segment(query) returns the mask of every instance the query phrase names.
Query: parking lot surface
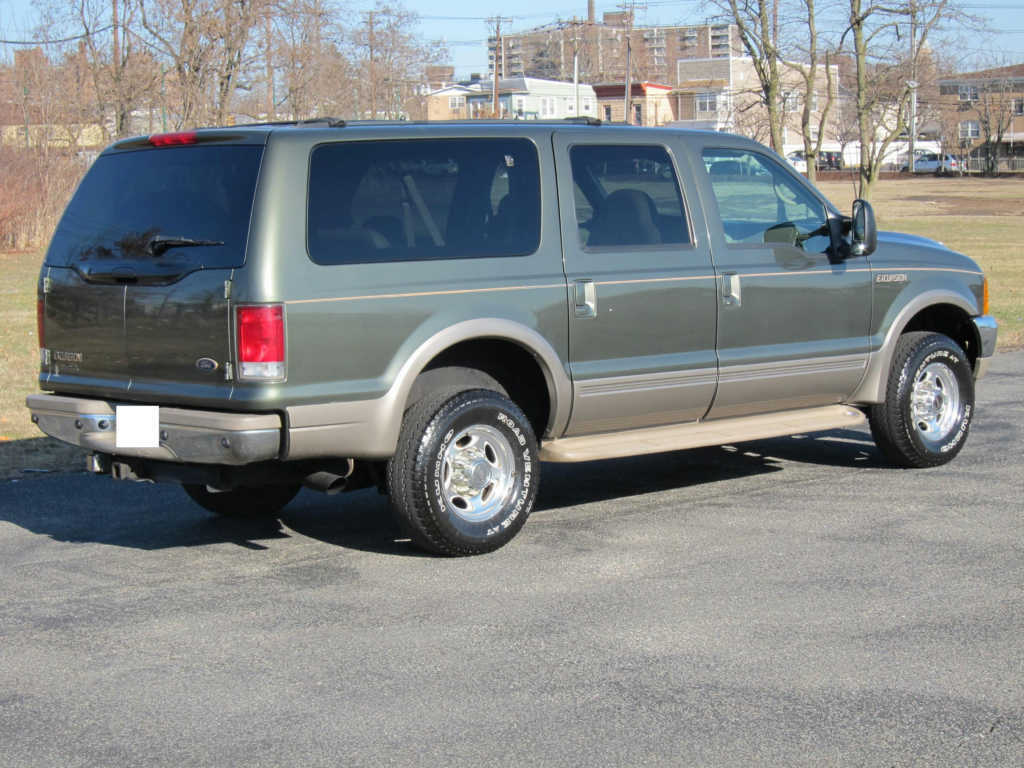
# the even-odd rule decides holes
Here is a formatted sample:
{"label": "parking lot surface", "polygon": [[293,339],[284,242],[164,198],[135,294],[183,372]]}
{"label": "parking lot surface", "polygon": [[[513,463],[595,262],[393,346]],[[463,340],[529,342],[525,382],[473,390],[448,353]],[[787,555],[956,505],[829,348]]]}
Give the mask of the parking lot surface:
{"label": "parking lot surface", "polygon": [[142,486],[79,474],[29,476],[0,486],[0,766],[723,765],[1018,766],[1024,760],[1024,352],[1001,353],[978,391],[978,408],[967,446],[953,464],[929,471],[901,471],[884,466],[865,428],[584,465],[544,465],[538,508],[516,540],[493,555],[464,559],[430,558],[411,549],[389,522],[387,500],[372,490],[327,498],[304,490],[277,521],[250,522],[212,518],[173,486]]}

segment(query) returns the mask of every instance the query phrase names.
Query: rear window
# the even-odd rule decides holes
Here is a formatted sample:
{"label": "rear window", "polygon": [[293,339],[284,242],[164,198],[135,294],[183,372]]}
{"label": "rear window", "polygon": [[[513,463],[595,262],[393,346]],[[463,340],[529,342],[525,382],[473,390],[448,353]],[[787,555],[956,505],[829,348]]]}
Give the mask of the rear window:
{"label": "rear window", "polygon": [[309,255],[314,262],[327,265],[340,264],[487,257],[522,256],[536,251],[540,241],[540,191],[538,154],[530,140],[494,139],[397,140],[335,143],[316,147],[311,156],[307,231]]}
{"label": "rear window", "polygon": [[[99,157],[81,183],[58,225],[46,261],[54,266],[70,266],[81,262],[137,259],[190,264],[192,268],[229,268],[243,265],[252,206],[263,147],[242,145],[172,147],[111,154]],[[190,246],[157,245],[161,239],[198,241]]]}

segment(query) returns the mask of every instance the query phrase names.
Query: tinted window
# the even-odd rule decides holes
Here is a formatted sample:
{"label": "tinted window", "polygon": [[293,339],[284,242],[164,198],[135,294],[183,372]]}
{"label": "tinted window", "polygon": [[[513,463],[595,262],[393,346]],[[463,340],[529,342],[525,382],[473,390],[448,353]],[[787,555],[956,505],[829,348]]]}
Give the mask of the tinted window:
{"label": "tinted window", "polygon": [[308,247],[312,260],[325,264],[526,255],[539,246],[540,220],[540,192],[538,158],[534,145],[525,139],[429,140],[347,142],[319,146],[312,152],[308,209]]}
{"label": "tinted window", "polygon": [[771,159],[756,152],[728,149],[705,149],[703,153],[704,166],[709,175],[721,218],[726,242],[740,244],[785,244],[797,246],[811,252],[824,252],[830,245],[825,206],[795,179],[794,175]]}
{"label": "tinted window", "polygon": [[663,147],[645,146],[577,145],[571,148],[570,154],[574,185],[575,213],[580,244],[590,248],[612,246],[641,246],[690,243],[678,184],[669,155]]}
{"label": "tinted window", "polygon": [[[83,180],[57,227],[47,259],[49,263],[63,266],[92,261],[141,260],[213,268],[240,266],[244,261],[249,222],[262,151],[261,146],[213,145],[159,148],[100,156]],[[158,249],[155,254],[149,245],[155,238],[186,238],[211,243],[200,246]]]}

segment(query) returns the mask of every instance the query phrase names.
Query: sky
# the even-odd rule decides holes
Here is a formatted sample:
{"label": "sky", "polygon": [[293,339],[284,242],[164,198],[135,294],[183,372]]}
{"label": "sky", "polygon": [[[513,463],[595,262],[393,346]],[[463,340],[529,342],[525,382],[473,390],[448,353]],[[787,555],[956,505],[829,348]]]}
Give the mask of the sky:
{"label": "sky", "polygon": [[[463,78],[474,72],[487,72],[486,39],[492,28],[486,19],[500,15],[507,20],[503,22],[503,29],[514,32],[554,21],[587,16],[586,0],[517,0],[514,5],[494,0],[404,0],[404,7],[420,15],[420,31],[427,40],[444,40],[448,46],[457,77]],[[959,71],[1024,62],[1024,0],[963,0],[961,5],[971,14],[988,20],[993,31],[989,36],[973,35],[955,49],[963,56]],[[703,0],[649,0],[644,4],[637,3],[637,24],[699,24],[707,21],[709,12]],[[0,0],[0,39],[26,39],[30,37],[34,16],[31,0]],[[373,6],[373,0],[350,0],[353,16]],[[598,20],[604,11],[618,11],[618,3],[597,1],[596,8]],[[0,56],[9,57],[10,46],[0,46]]]}

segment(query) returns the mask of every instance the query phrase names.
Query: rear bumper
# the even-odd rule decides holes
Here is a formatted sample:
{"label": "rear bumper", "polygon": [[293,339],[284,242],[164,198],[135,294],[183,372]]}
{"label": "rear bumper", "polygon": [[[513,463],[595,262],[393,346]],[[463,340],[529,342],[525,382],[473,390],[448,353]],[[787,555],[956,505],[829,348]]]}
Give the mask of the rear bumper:
{"label": "rear bumper", "polygon": [[282,424],[280,416],[275,414],[249,414],[164,407],[160,408],[160,433],[159,448],[116,448],[116,402],[55,395],[37,394],[28,396],[26,404],[32,415],[33,422],[47,435],[94,452],[175,462],[237,466],[279,458],[281,452]]}

